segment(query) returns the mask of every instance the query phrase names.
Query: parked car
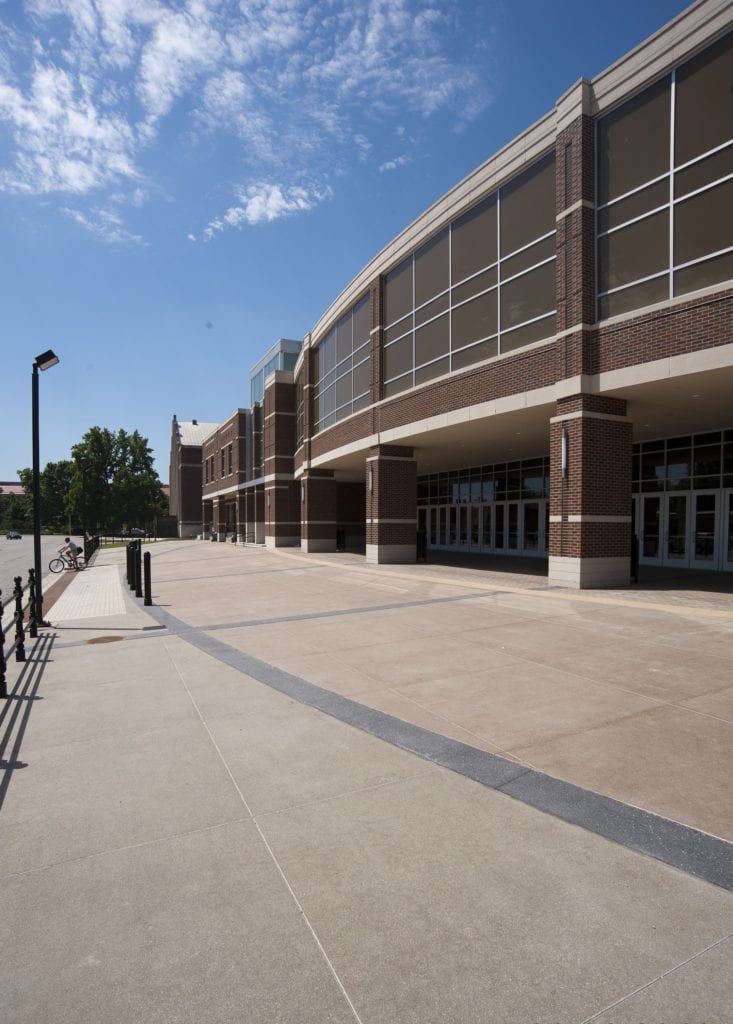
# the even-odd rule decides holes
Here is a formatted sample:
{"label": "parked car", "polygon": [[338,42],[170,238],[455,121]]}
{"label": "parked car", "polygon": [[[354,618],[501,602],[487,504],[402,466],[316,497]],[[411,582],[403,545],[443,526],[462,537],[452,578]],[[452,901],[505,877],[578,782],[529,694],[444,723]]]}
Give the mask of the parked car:
{"label": "parked car", "polygon": [[128,535],[132,537],[146,537],[146,531],[141,528],[133,527],[128,530]]}
{"label": "parked car", "polygon": [[22,539],[22,535],[16,531],[12,530],[7,532],[6,539],[12,540],[17,539]]}

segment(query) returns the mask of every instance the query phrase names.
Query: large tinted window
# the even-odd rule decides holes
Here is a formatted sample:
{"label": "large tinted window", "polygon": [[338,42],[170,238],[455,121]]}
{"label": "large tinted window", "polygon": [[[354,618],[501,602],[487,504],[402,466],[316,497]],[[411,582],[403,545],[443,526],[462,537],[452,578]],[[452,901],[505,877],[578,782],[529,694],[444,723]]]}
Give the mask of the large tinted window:
{"label": "large tinted window", "polygon": [[[553,335],[554,331],[555,291],[555,166],[552,152],[472,207],[390,272],[384,280],[385,328],[383,342],[384,394],[385,398],[437,377]],[[501,246],[497,237],[501,226]]]}
{"label": "large tinted window", "polygon": [[701,288],[731,280],[733,273],[733,33],[730,33],[597,122],[598,196],[597,224],[598,312],[600,319],[626,312]]}

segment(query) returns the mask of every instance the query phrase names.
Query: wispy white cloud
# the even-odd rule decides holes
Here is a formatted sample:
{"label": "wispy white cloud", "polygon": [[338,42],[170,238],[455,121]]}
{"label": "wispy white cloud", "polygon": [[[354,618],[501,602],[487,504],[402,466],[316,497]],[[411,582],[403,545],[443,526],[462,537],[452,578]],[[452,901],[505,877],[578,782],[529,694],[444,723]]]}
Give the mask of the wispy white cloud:
{"label": "wispy white cloud", "polygon": [[108,209],[96,208],[89,211],[82,211],[78,209],[63,206],[62,211],[78,224],[107,243],[130,245],[141,245],[146,244],[141,236],[132,233],[125,229],[122,219],[116,211]]}
{"label": "wispy white cloud", "polygon": [[[458,127],[476,118],[489,102],[484,71],[471,41],[476,11],[455,0],[325,0],[91,0],[16,0],[20,16],[0,29],[0,159],[0,189],[34,195],[74,195],[73,217],[100,237],[113,237],[115,228],[102,232],[99,210],[110,209],[111,196],[126,195],[126,204],[137,206],[168,191],[168,185],[156,186],[154,167],[183,135],[213,149],[225,144],[238,162],[229,184],[213,182],[215,194],[228,187],[232,198],[225,212],[211,217],[204,236],[307,211],[322,201],[355,160],[384,172],[407,164],[423,123],[438,114],[450,114]],[[401,156],[390,158],[382,140],[389,134],[400,139]],[[77,217],[85,195],[91,209]]]}
{"label": "wispy white cloud", "polygon": [[254,225],[264,222],[270,222],[300,212],[308,211],[331,195],[329,188],[323,191],[296,186],[284,187],[278,184],[264,182],[249,186],[239,194],[239,204],[229,208],[223,216],[210,222],[203,233],[208,241],[217,233],[228,227],[238,228],[245,224]]}
{"label": "wispy white cloud", "polygon": [[380,173],[390,171],[407,165],[411,162],[411,158],[404,154],[396,158],[386,161],[379,165],[378,169]]}

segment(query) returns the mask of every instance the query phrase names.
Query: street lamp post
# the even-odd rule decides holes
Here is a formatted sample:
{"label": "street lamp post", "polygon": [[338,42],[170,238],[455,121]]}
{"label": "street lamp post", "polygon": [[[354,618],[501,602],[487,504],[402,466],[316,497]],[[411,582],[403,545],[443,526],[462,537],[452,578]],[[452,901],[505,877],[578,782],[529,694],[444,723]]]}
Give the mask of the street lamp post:
{"label": "street lamp post", "polygon": [[43,619],[41,547],[40,481],[39,452],[39,407],[38,370],[44,371],[57,364],[60,360],[51,349],[37,356],[33,364],[32,377],[32,436],[33,458],[33,500],[34,522],[34,551],[36,602],[36,619],[39,625],[47,625]]}

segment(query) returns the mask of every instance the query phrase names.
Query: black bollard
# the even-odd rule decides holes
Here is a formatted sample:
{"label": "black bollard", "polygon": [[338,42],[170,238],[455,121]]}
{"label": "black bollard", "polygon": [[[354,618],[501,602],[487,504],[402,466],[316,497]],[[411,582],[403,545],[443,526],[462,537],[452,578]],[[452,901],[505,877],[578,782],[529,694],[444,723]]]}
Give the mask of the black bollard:
{"label": "black bollard", "polygon": [[25,636],[23,624],[22,592],[22,578],[19,576],[14,578],[15,582],[14,594],[15,604],[16,631],[15,634],[15,658],[16,662],[26,662],[26,656],[24,642]]}
{"label": "black bollard", "polygon": [[143,597],[142,582],[142,573],[141,542],[138,540],[136,545],[134,554],[135,560],[135,597]]}
{"label": "black bollard", "polygon": [[135,584],[135,573],[134,550],[134,542],[129,542],[127,545],[127,579],[128,587],[133,591]]}
{"label": "black bollard", "polygon": [[6,679],[6,661],[4,653],[4,632],[2,623],[3,613],[2,590],[0,590],[0,698],[8,698]]}
{"label": "black bollard", "polygon": [[151,583],[151,555],[149,551],[144,552],[144,605],[148,606],[152,605]]}
{"label": "black bollard", "polygon": [[28,578],[29,607],[28,626],[28,630],[30,638],[37,638],[38,634],[37,609],[36,604],[36,593],[35,570],[30,567]]}

